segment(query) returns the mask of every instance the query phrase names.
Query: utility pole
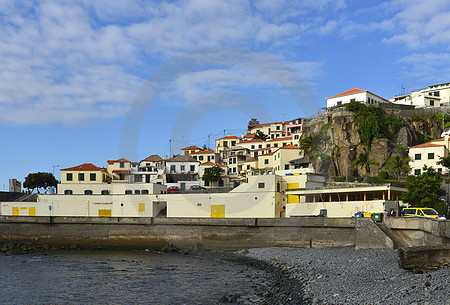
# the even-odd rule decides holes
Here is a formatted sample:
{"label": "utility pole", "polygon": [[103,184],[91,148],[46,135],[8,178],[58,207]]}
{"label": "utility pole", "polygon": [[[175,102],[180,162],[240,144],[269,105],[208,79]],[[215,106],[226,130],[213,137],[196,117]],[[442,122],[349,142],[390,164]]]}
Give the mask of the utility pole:
{"label": "utility pole", "polygon": [[169,158],[172,158],[172,138],[170,138],[169,141]]}

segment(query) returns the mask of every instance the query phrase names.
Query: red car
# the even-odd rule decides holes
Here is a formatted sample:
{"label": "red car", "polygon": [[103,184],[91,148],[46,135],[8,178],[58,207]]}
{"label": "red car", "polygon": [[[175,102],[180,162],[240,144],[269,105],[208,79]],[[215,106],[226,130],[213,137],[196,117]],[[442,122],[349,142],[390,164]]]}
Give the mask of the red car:
{"label": "red car", "polygon": [[171,186],[167,188],[168,193],[169,192],[180,191],[180,188],[176,186]]}

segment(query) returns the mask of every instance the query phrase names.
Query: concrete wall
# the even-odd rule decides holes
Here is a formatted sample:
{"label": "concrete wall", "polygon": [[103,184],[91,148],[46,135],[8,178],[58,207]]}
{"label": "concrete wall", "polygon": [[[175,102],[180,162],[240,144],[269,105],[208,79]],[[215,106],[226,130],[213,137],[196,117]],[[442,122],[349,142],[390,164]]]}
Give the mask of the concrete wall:
{"label": "concrete wall", "polygon": [[294,219],[212,219],[164,218],[91,218],[67,217],[16,217],[0,216],[0,241],[9,242],[60,244],[74,244],[84,246],[125,246],[159,248],[170,242],[180,248],[187,248],[201,242],[206,248],[227,249],[243,249],[253,247],[264,247],[279,246],[302,247],[356,246],[360,248],[391,248],[392,244],[371,220],[363,218],[357,219],[300,218]]}
{"label": "concrete wall", "polygon": [[350,217],[359,211],[377,213],[383,213],[385,208],[385,203],[388,206],[395,206],[395,201],[375,200],[370,201],[356,201],[328,202],[306,203],[290,203],[286,204],[286,217],[305,216],[310,216],[319,215],[321,209],[327,209],[328,217]]}

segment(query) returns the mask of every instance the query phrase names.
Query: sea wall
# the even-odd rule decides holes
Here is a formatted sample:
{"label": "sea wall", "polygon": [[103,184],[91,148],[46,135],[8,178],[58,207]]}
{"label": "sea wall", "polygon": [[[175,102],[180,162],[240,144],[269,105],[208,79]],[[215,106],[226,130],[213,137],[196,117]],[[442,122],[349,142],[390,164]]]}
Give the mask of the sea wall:
{"label": "sea wall", "polygon": [[172,243],[179,248],[188,248],[200,243],[208,248],[221,249],[241,249],[257,247],[318,247],[355,246],[359,248],[393,248],[393,242],[368,218],[343,218],[335,219],[319,217],[286,218],[278,219],[263,218],[241,219],[178,218],[169,218],[159,217],[155,218],[75,217],[52,217],[0,216],[0,241],[4,243],[31,243],[55,245],[66,245],[116,247],[143,247],[155,249],[161,248],[168,243]]}

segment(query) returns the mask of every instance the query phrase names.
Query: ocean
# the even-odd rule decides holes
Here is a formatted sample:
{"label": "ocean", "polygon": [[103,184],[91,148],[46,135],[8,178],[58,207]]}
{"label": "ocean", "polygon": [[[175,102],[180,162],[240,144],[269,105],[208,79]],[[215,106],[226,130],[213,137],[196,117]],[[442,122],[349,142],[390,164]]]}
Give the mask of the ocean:
{"label": "ocean", "polygon": [[257,302],[259,292],[265,288],[260,285],[268,285],[271,275],[265,271],[247,266],[213,258],[175,253],[163,253],[141,250],[125,250],[121,251],[101,250],[94,251],[86,250],[53,251],[22,254],[0,254],[0,304],[218,304],[224,300],[241,300],[252,299]]}

